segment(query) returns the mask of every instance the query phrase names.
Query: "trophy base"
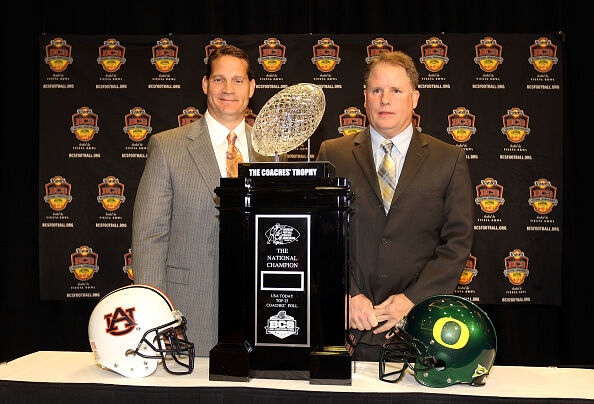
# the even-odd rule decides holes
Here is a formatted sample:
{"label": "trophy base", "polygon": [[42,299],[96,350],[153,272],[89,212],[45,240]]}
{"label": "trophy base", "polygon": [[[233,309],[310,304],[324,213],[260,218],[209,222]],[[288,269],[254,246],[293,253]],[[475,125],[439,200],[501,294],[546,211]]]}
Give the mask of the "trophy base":
{"label": "trophy base", "polygon": [[214,381],[222,381],[249,382],[252,377],[250,373],[250,352],[244,344],[220,343],[211,349],[209,356],[209,380]]}
{"label": "trophy base", "polygon": [[344,346],[323,346],[315,349],[309,354],[310,384],[331,385],[352,385],[351,372],[351,356]]}

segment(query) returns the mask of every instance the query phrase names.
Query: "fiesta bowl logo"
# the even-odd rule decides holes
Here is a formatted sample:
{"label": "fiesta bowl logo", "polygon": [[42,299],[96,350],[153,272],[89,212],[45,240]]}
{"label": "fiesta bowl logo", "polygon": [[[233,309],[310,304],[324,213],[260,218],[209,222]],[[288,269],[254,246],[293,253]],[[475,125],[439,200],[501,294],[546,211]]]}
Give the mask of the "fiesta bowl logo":
{"label": "fiesta bowl logo", "polygon": [[134,315],[135,307],[124,309],[121,307],[117,307],[113,313],[104,314],[104,318],[107,324],[106,333],[116,337],[128,334],[130,332],[137,326],[137,324],[134,319]]}
{"label": "fiesta bowl logo", "polygon": [[125,56],[124,58],[126,48],[119,43],[116,39],[111,38],[106,40],[103,45],[99,47],[99,56],[97,60],[98,64],[102,66],[102,67],[106,72],[111,73],[115,72],[120,69],[121,65],[126,62]]}
{"label": "fiesta bowl logo", "polygon": [[152,54],[153,56],[150,61],[155,67],[159,72],[164,73],[170,72],[179,62],[178,53],[178,47],[174,45],[172,41],[167,38],[163,38],[159,41],[157,41],[156,45],[152,47]]}
{"label": "fiesta bowl logo", "polygon": [[98,254],[94,253],[90,247],[86,246],[82,246],[77,248],[75,253],[71,254],[71,265],[68,270],[80,281],[89,281],[98,270],[99,272],[98,259]]}
{"label": "fiesta bowl logo", "polygon": [[463,271],[459,280],[459,284],[464,285],[469,284],[478,273],[476,266],[476,257],[469,255],[466,261]]}
{"label": "fiesta bowl logo", "polygon": [[556,63],[557,65],[558,59],[556,56],[557,46],[553,45],[549,39],[545,37],[542,37],[534,41],[536,43],[530,46],[530,57],[528,61],[538,72],[543,73],[549,72]]}
{"label": "fiesta bowl logo", "polygon": [[197,108],[193,107],[188,107],[182,111],[182,114],[178,115],[178,126],[183,126],[193,122],[201,118],[203,116],[199,112]]}
{"label": "fiesta bowl logo", "polygon": [[528,202],[533,208],[536,213],[541,214],[548,214],[558,203],[556,196],[557,188],[551,185],[551,182],[546,179],[540,179],[534,182],[534,185],[529,188],[530,196]]}
{"label": "fiesta bowl logo", "polygon": [[424,64],[427,70],[433,72],[437,72],[443,69],[443,68],[449,61],[447,54],[448,47],[438,38],[434,37],[428,39],[425,44],[421,46],[421,55],[420,62]]}
{"label": "fiesta bowl logo", "polygon": [[484,212],[490,214],[496,212],[505,201],[503,197],[503,187],[497,183],[497,180],[490,178],[481,179],[481,185],[476,186],[476,194],[475,203],[481,207]]}
{"label": "fiesta bowl logo", "polygon": [[377,38],[370,42],[372,43],[366,47],[367,51],[367,56],[365,60],[368,65],[372,60],[376,58],[382,53],[388,53],[393,51],[393,46],[388,43],[389,42],[382,38]]}
{"label": "fiesta bowl logo", "polygon": [[285,53],[286,47],[279,42],[276,38],[270,38],[265,40],[263,44],[259,46],[259,54],[260,56],[257,60],[258,63],[262,65],[265,70],[269,72],[275,72],[279,70],[287,61],[285,57]]}
{"label": "fiesta bowl logo", "polygon": [[124,192],[124,184],[120,183],[118,179],[112,176],[107,176],[109,177],[103,179],[103,182],[98,185],[98,190],[99,194],[97,198],[98,202],[102,204],[106,211],[113,211],[117,210],[120,206],[126,199],[123,194]]}
{"label": "fiesta bowl logo", "polygon": [[129,279],[133,281],[134,280],[133,273],[132,261],[133,259],[131,249],[128,249],[130,250],[126,253],[125,253],[123,257],[124,261],[124,265],[122,268],[123,272],[127,275]]}
{"label": "fiesta bowl logo", "polygon": [[224,45],[227,45],[226,41],[220,38],[215,38],[214,40],[210,41],[210,43],[209,44],[205,46],[205,50],[206,56],[204,59],[204,63],[206,64],[208,63],[208,59],[213,52],[218,48]]}
{"label": "fiesta bowl logo", "polygon": [[528,125],[529,121],[529,117],[523,113],[524,111],[516,107],[515,107],[507,111],[507,114],[502,116],[503,124],[501,131],[512,143],[521,143],[524,139],[530,132]]}
{"label": "fiesta bowl logo", "polygon": [[123,129],[125,133],[127,133],[130,139],[135,142],[139,142],[144,140],[148,134],[152,132],[152,127],[150,126],[151,116],[145,112],[144,108],[136,107],[131,109],[129,114],[125,115],[125,123],[126,125]]}
{"label": "fiesta bowl logo", "polygon": [[469,112],[469,110],[464,107],[459,107],[454,110],[452,114],[448,115],[448,122],[449,126],[446,131],[458,142],[465,142],[469,140],[472,135],[476,133],[475,122],[475,116]]}
{"label": "fiesta bowl logo", "polygon": [[339,117],[340,126],[338,128],[338,132],[345,136],[349,135],[353,135],[365,129],[366,121],[366,117],[358,108],[354,107],[350,107],[345,109],[343,115],[342,113]]}
{"label": "fiesta bowl logo", "polygon": [[313,57],[311,60],[313,64],[315,64],[318,69],[323,72],[328,72],[332,71],[341,60],[339,57],[339,53],[340,47],[333,42],[330,38],[324,38],[319,40],[317,45],[313,45]]}
{"label": "fiesta bowl logo", "polygon": [[300,233],[296,229],[288,225],[282,225],[277,223],[265,232],[265,235],[267,239],[267,244],[282,245],[291,243],[299,239]]}
{"label": "fiesta bowl logo", "polygon": [[266,334],[270,334],[275,336],[281,339],[283,339],[292,335],[298,335],[299,327],[297,327],[297,323],[294,317],[287,315],[285,311],[279,311],[277,315],[271,316],[267,321],[267,325],[265,328]]}
{"label": "fiesta bowl logo", "polygon": [[77,110],[77,114],[72,115],[72,127],[70,128],[71,132],[75,135],[78,140],[85,142],[90,141],[99,130],[99,127],[97,126],[98,120],[98,115],[93,113],[92,109],[84,106]]}
{"label": "fiesta bowl logo", "polygon": [[497,44],[496,40],[490,37],[485,38],[480,40],[479,44],[475,45],[475,55],[474,61],[484,72],[492,72],[496,70],[499,65],[503,63],[502,52],[502,45]]}
{"label": "fiesta bowl logo", "polygon": [[245,122],[249,125],[253,127],[255,123],[257,116],[258,115],[254,114],[252,110],[248,108],[246,108],[244,115]]}
{"label": "fiesta bowl logo", "polygon": [[49,45],[46,45],[46,56],[44,60],[46,64],[48,64],[51,70],[55,72],[63,72],[69,65],[73,63],[73,59],[71,56],[72,51],[72,47],[66,43],[64,39],[60,38],[56,38],[51,40]]}
{"label": "fiesta bowl logo", "polygon": [[72,196],[70,195],[71,189],[71,185],[65,181],[67,180],[60,176],[56,176],[51,178],[49,183],[45,184],[45,192],[44,201],[49,204],[51,208],[55,211],[61,211],[65,209],[68,203],[72,201]]}
{"label": "fiesta bowl logo", "polygon": [[509,256],[505,258],[505,267],[504,274],[512,284],[517,286],[521,285],[529,274],[528,265],[529,260],[521,250],[516,249],[509,253]]}

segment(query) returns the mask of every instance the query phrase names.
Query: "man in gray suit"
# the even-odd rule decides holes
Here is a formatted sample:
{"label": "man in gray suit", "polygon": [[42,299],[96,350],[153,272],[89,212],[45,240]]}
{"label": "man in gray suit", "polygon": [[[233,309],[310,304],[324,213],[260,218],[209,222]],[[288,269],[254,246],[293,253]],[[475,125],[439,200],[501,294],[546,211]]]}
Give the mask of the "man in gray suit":
{"label": "man in gray suit", "polygon": [[473,204],[471,183],[464,151],[416,130],[411,123],[412,114],[420,95],[417,90],[418,74],[411,58],[402,52],[383,54],[368,66],[365,76],[365,105],[370,127],[354,135],[326,141],[322,145],[317,159],[334,163],[337,176],[349,178],[354,196],[351,222],[351,260],[349,312],[349,323],[351,330],[351,341],[355,346],[355,359],[378,361],[379,347],[392,335],[388,332],[420,300],[430,295],[452,293],[457,284],[470,250],[473,236]]}
{"label": "man in gray suit", "polygon": [[221,177],[237,175],[238,157],[242,161],[267,161],[271,159],[255,153],[251,144],[251,128],[244,122],[244,113],[255,88],[255,83],[247,54],[234,46],[222,46],[210,55],[207,65],[207,73],[202,82],[202,88],[207,97],[207,111],[202,118],[190,124],[154,135],[148,143],[148,156],[135,200],[132,233],[132,246],[135,283],[152,285],[164,291],[188,320],[188,338],[195,343],[197,356],[208,356],[210,350],[217,342],[219,224],[215,190]]}

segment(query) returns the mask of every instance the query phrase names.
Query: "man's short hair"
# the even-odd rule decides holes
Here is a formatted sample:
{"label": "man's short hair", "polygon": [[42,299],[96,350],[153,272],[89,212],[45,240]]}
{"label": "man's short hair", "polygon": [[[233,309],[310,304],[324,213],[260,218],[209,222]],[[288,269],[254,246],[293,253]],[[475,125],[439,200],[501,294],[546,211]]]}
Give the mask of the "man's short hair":
{"label": "man's short hair", "polygon": [[212,72],[212,65],[214,61],[220,57],[225,56],[232,56],[246,61],[247,65],[247,74],[250,81],[253,79],[253,72],[251,67],[251,63],[249,57],[246,52],[234,46],[230,45],[223,45],[219,47],[216,47],[214,51],[210,54],[207,61],[206,72],[206,77],[209,78]]}
{"label": "man's short hair", "polygon": [[367,66],[364,75],[364,82],[366,87],[371,73],[374,68],[380,64],[384,63],[396,66],[402,66],[405,70],[411,84],[413,90],[417,90],[418,85],[419,75],[413,60],[409,55],[401,51],[381,53],[378,57],[374,58]]}

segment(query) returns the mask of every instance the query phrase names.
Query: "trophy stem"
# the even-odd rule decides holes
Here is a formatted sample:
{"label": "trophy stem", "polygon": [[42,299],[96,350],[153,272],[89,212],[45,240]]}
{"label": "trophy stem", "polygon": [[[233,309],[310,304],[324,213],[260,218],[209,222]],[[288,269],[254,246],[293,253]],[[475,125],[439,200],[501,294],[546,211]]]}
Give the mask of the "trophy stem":
{"label": "trophy stem", "polygon": [[308,138],[307,141],[307,162],[308,162],[312,161],[310,159],[310,138]]}
{"label": "trophy stem", "polygon": [[277,152],[275,152],[275,162],[279,163],[277,162],[279,162],[279,156]]}

